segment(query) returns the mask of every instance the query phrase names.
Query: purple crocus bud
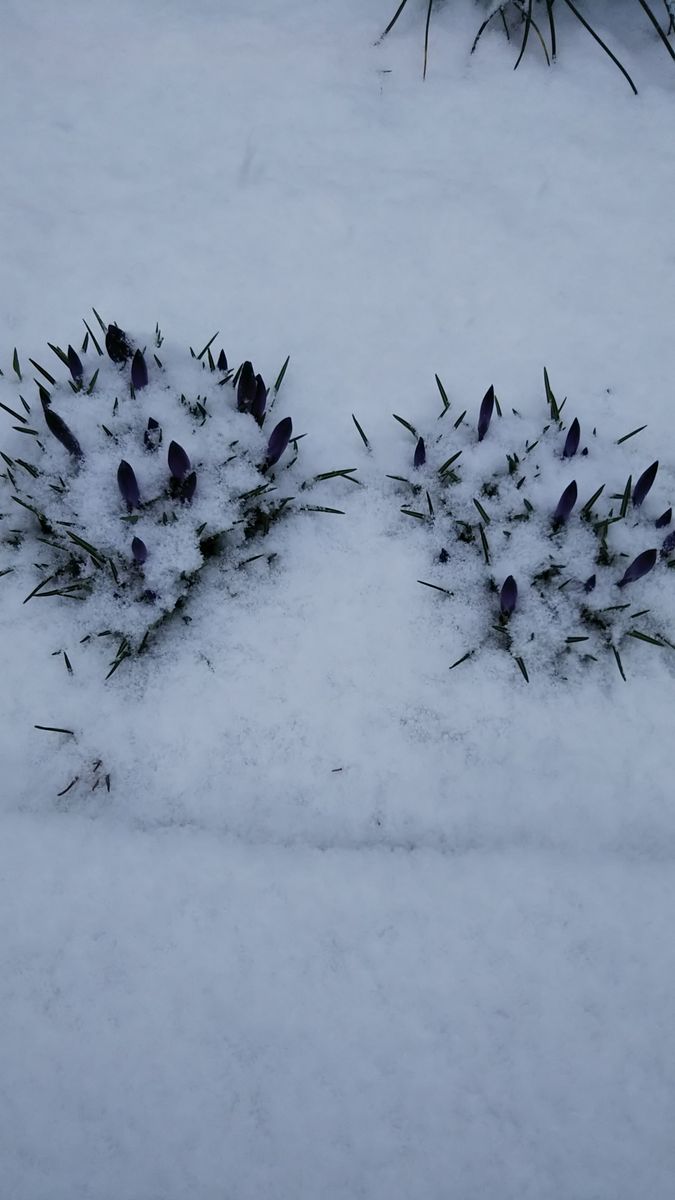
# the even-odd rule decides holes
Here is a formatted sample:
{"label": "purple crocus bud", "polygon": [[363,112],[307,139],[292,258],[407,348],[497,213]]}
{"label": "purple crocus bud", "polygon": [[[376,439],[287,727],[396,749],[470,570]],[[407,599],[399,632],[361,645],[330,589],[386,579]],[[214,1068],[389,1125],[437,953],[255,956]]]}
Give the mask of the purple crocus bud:
{"label": "purple crocus bud", "polygon": [[658,469],[659,464],[657,460],[640,476],[636,483],[633,492],[632,499],[634,507],[640,507],[654,483]]}
{"label": "purple crocus bud", "polygon": [[190,471],[191,466],[189,457],[184,449],[176,442],[171,441],[168,452],[168,463],[170,472],[174,479],[181,482]]}
{"label": "purple crocus bud", "polygon": [[553,516],[553,523],[554,527],[558,527],[566,523],[577,501],[578,492],[576,480],[572,482],[564,491],[561,496]]}
{"label": "purple crocus bud", "polygon": [[148,382],[148,372],[146,363],[143,355],[140,349],[137,349],[133,356],[131,367],[131,384],[136,392],[147,386]]}
{"label": "purple crocus bud", "polygon": [[269,467],[276,464],[286,449],[290,440],[292,432],[292,422],[290,416],[282,419],[274,429],[269,439],[267,449],[265,461],[265,466]]}
{"label": "purple crocus bud", "polygon": [[154,450],[161,444],[162,438],[162,431],[158,422],[153,418],[149,418],[146,431],[144,433],[144,443],[147,449]]}
{"label": "purple crocus bud", "polygon": [[267,396],[267,390],[264,382],[259,373],[255,377],[256,389],[254,398],[250,409],[251,413],[260,427],[263,425]]}
{"label": "purple crocus bud", "polygon": [[596,575],[592,574],[585,582],[583,586],[584,590],[587,594],[591,592],[595,589],[596,583]]}
{"label": "purple crocus bud", "polygon": [[415,468],[420,468],[426,463],[426,452],[424,440],[420,437],[415,448],[413,464]]}
{"label": "purple crocus bud", "polygon": [[125,363],[132,354],[132,348],[125,332],[116,325],[110,324],[108,327],[105,338],[105,343],[108,354],[112,361],[118,364]]}
{"label": "purple crocus bud", "polygon": [[656,549],[651,549],[640,553],[627,568],[622,578],[618,583],[619,588],[629,584],[637,581],[651,571],[657,562],[658,554]]}
{"label": "purple crocus bud", "polygon": [[217,369],[225,373],[228,369],[228,365],[227,360],[225,353],[222,348],[217,360]]}
{"label": "purple crocus bud", "polygon": [[82,379],[84,371],[83,365],[78,355],[72,346],[69,343],[67,351],[68,366],[73,380],[77,382]]}
{"label": "purple crocus bud", "polygon": [[580,425],[578,419],[575,418],[570,426],[565,443],[562,456],[564,458],[570,458],[574,456],[578,450],[580,439]]}
{"label": "purple crocus bud", "polygon": [[123,459],[120,463],[117,474],[117,479],[120,492],[127,505],[129,511],[140,505],[140,496],[138,484],[134,471],[128,462]]}
{"label": "purple crocus bud", "polygon": [[180,492],[180,496],[182,501],[190,504],[195,494],[197,479],[196,472],[193,471],[187,475],[182,484]]}
{"label": "purple crocus bud", "polygon": [[495,398],[494,393],[494,387],[491,385],[484,397],[480,408],[478,424],[478,441],[482,441],[489,427],[493,412]]}
{"label": "purple crocus bud", "polygon": [[514,611],[516,607],[518,594],[518,589],[514,577],[510,575],[505,581],[502,587],[500,595],[500,609],[502,616],[509,617]]}
{"label": "purple crocus bud", "polygon": [[249,411],[255,399],[257,385],[255,375],[251,361],[245,361],[242,365],[239,376],[237,394],[237,406],[239,411]]}
{"label": "purple crocus bud", "polygon": [[132,553],[134,561],[137,565],[143,565],[147,558],[148,552],[146,544],[139,538],[135,536],[132,541]]}
{"label": "purple crocus bud", "polygon": [[672,519],[672,507],[669,507],[655,522],[655,527],[658,529],[663,528],[669,525]]}
{"label": "purple crocus bud", "polygon": [[81,459],[84,455],[77,439],[66,424],[58,414],[45,404],[43,404],[43,411],[46,423],[48,428],[53,435],[66,449],[74,458]]}
{"label": "purple crocus bud", "polygon": [[661,557],[667,557],[675,548],[675,532],[671,533],[665,538],[661,548]]}

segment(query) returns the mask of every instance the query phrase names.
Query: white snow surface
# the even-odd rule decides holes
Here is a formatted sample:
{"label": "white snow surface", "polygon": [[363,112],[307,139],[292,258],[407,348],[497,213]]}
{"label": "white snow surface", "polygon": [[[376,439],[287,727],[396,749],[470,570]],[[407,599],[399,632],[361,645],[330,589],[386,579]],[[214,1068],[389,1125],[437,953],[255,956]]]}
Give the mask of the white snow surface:
{"label": "white snow surface", "polygon": [[[535,661],[528,685],[494,641],[450,673],[485,625],[489,606],[462,568],[449,584],[436,561],[444,533],[400,514],[405,496],[387,474],[410,475],[414,440],[390,415],[400,413],[429,439],[425,479],[439,463],[437,371],[457,412],[474,416],[488,384],[533,427],[544,422],[543,366],[588,440],[594,426],[610,450],[578,466],[584,500],[610,461],[612,488],[659,459],[659,479],[639,518],[644,528],[675,499],[672,418],[675,276],[675,72],[636,4],[620,3],[621,28],[600,25],[639,85],[637,99],[591,38],[560,17],[560,60],[550,72],[533,45],[518,69],[496,26],[468,57],[481,9],[457,2],[433,12],[427,80],[420,79],[425,5],[412,0],[389,38],[374,45],[396,6],[388,0],[191,0],[5,1],[1,70],[0,396],[38,401],[28,357],[65,376],[46,343],[80,346],[92,306],[148,346],[157,320],[176,359],[218,331],[231,364],[249,357],[268,383],[290,353],[278,409],[300,433],[302,477],[356,467],[362,489],[337,478],[315,488],[310,499],[346,514],[296,513],[275,527],[261,549],[278,554],[194,591],[187,623],[105,681],[110,646],[80,642],[85,617],[57,597],[21,603],[37,578],[22,568],[0,578],[2,653],[0,836],[0,1196],[9,1200],[404,1200],[416,1196],[445,1200],[669,1200],[675,1192],[675,804],[671,779],[673,668],[667,651],[636,642],[624,652],[625,684],[610,660],[562,680]],[[92,458],[100,485],[91,501],[103,522],[120,502],[103,442]],[[675,632],[670,573],[663,566],[632,593],[647,598]],[[538,493],[544,512],[569,480],[560,462]],[[0,448],[17,453],[11,417],[0,411]],[[529,534],[518,548],[516,566],[537,566]],[[504,453],[503,422],[479,453]],[[420,579],[453,588],[454,600],[419,585]],[[355,412],[373,447],[367,453],[350,418]],[[26,376],[20,385],[11,369],[14,345]],[[648,428],[618,448],[615,440],[643,423]]]}

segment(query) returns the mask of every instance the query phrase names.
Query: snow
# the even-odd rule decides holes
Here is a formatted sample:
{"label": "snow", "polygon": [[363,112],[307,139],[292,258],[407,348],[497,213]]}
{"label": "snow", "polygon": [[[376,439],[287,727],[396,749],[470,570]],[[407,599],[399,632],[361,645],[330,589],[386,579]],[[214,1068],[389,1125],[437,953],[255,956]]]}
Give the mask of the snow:
{"label": "snow", "polygon": [[[80,344],[92,305],[146,346],[159,320],[173,370],[191,370],[187,346],[202,347],[217,328],[231,364],[249,357],[270,384],[287,354],[292,356],[277,406],[303,433],[297,479],[354,467],[365,487],[334,479],[312,489],[311,500],[346,514],[297,513],[277,525],[263,547],[279,557],[227,573],[191,596],[189,624],[104,682],[112,652],[106,641],[80,644],[86,618],[55,598],[26,603],[33,567],[0,578],[2,646],[0,896],[3,910],[0,1059],[2,1191],[15,1200],[218,1200],[222,1197],[531,1197],[540,1200],[670,1200],[675,1177],[672,919],[675,824],[670,777],[672,666],[666,651],[635,643],[625,654],[626,684],[610,662],[562,681],[535,660],[529,686],[494,642],[450,673],[485,625],[485,607],[464,571],[451,584],[436,560],[441,534],[399,513],[406,494],[386,474],[412,475],[413,438],[390,415],[409,419],[428,443],[423,479],[450,453],[437,444],[440,374],[456,413],[474,415],[492,382],[506,416],[471,455],[502,455],[512,407],[530,431],[546,420],[541,370],[602,449],[575,463],[582,501],[602,482],[618,490],[658,458],[660,476],[637,519],[639,533],[672,502],[673,222],[672,64],[627,3],[617,46],[641,93],[637,99],[592,41],[568,21],[555,71],[529,52],[518,69],[495,29],[468,58],[478,12],[469,4],[444,5],[433,17],[428,78],[421,82],[422,20],[411,4],[388,39],[374,46],[394,6],[320,0],[119,4],[14,0],[6,5],[7,64],[0,78],[4,194],[0,214],[0,400],[18,394],[11,351],[56,370],[45,342]],[[95,510],[103,522],[122,510],[112,462],[94,449]],[[666,570],[630,586],[653,602],[665,627],[672,610]],[[536,495],[543,513],[573,476],[559,461]],[[525,534],[516,565],[534,561],[536,548]],[[264,443],[250,418],[234,413],[254,445]],[[453,587],[455,600],[419,586],[418,579]],[[2,450],[16,436],[2,412]],[[645,422],[645,431],[617,448],[616,439]],[[370,438],[369,453],[353,427],[353,412]],[[74,426],[79,396],[62,413]]]}

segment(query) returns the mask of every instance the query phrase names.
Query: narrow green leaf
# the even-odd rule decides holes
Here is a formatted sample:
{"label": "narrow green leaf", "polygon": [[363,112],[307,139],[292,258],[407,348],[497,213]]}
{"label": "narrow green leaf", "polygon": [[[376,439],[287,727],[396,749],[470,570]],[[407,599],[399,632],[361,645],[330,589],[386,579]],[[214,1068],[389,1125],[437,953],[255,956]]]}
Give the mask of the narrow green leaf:
{"label": "narrow green leaf", "polygon": [[611,647],[616,663],[617,667],[624,682],[627,682],[626,677],[623,666],[621,658],[617,649],[613,646]]}
{"label": "narrow green leaf", "polygon": [[529,683],[529,677],[524,661],[521,656],[516,656],[515,660],[525,680],[525,681]]}
{"label": "narrow green leaf", "polygon": [[444,406],[444,412],[450,407],[450,402],[444,387],[437,373],[435,376],[436,383]]}
{"label": "narrow green leaf", "polygon": [[482,519],[486,525],[490,524],[491,519],[484,508],[479,501],[475,498],[473,498],[473,503]]}
{"label": "narrow green leaf", "polygon": [[401,417],[396,414],[392,414],[395,420],[401,424],[404,427],[417,439],[419,435],[416,429],[407,421]]}
{"label": "narrow green leaf", "polygon": [[29,358],[29,362],[33,365],[35,369],[39,371],[48,381],[51,385],[55,385],[56,381],[54,377],[45,369],[41,365],[31,358]]}
{"label": "narrow green leaf", "polygon": [[460,457],[463,452],[459,450],[449,457],[440,467],[438,473],[442,476],[449,470],[454,462]]}
{"label": "narrow green leaf", "polygon": [[87,332],[93,343],[98,355],[103,357],[103,352],[96,338],[86,320],[83,319]]}
{"label": "narrow green leaf", "polygon": [[633,430],[619,439],[617,440],[616,444],[619,445],[623,443],[641,432],[648,427],[646,424]]}
{"label": "narrow green leaf", "polygon": [[210,348],[210,347],[218,336],[220,331],[217,331],[207,343],[197,356],[196,356],[198,361],[201,360]]}
{"label": "narrow green leaf", "polygon": [[60,733],[74,737],[75,735],[74,731],[65,728],[44,726],[39,724],[35,724],[33,728],[40,730]]}
{"label": "narrow green leaf", "polygon": [[107,331],[107,327],[95,308],[92,305],[92,310],[104,335]]}
{"label": "narrow green leaf", "polygon": [[474,649],[466,653],[452,664],[449,668],[449,670],[453,670],[458,666],[467,661],[474,655]]}
{"label": "narrow green leaf", "polygon": [[356,417],[352,413],[352,419],[361,438],[366,448],[369,449],[370,445],[369,441]]}
{"label": "narrow green leaf", "polygon": [[431,583],[421,580],[417,580],[418,584],[436,590],[445,594],[451,597],[455,594],[447,589]]}
{"label": "narrow green leaf", "polygon": [[627,631],[628,636],[633,638],[656,646],[663,649],[664,642],[658,638],[649,635],[634,629]]}
{"label": "narrow green leaf", "polygon": [[12,361],[13,369],[17,376],[20,381],[22,380],[22,375],[19,362],[18,353],[15,346],[13,354],[13,359]]}

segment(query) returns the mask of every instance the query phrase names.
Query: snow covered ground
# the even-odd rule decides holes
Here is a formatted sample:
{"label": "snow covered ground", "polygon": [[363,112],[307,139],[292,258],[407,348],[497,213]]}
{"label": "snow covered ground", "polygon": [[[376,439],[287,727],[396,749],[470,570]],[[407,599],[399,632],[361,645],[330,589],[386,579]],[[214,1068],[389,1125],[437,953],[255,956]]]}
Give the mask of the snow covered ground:
{"label": "snow covered ground", "polygon": [[[428,577],[437,539],[399,514],[400,496],[385,476],[409,467],[412,443],[391,412],[432,429],[440,407],[433,374],[438,371],[455,406],[475,412],[490,382],[506,406],[543,414],[542,366],[584,423],[616,437],[643,423],[629,466],[660,460],[665,487],[675,488],[672,431],[675,147],[671,134],[675,73],[640,18],[643,44],[627,31],[621,54],[641,90],[637,100],[591,39],[567,23],[555,72],[532,52],[519,67],[496,31],[469,60],[477,10],[449,3],[433,19],[429,76],[421,83],[422,3],[378,47],[373,44],[394,10],[388,0],[226,0],[93,2],[6,0],[0,123],[0,367],[10,388],[12,347],[52,368],[46,342],[80,341],[92,306],[145,342],[159,320],[168,344],[202,346],[217,328],[232,362],[249,356],[269,381],[290,352],[282,404],[308,436],[301,445],[306,474],[357,466],[366,489],[331,480],[317,499],[347,515],[305,514],[274,533],[275,570],[242,572],[236,589],[196,596],[185,632],[105,683],[106,651],[79,644],[66,603],[23,604],[23,579],[0,578],[2,645],[0,903],[0,1195],[16,1200],[239,1200],[263,1198],[517,1200],[669,1200],[675,1191],[674,816],[671,770],[673,670],[664,652],[637,644],[626,657],[628,685],[611,666],[563,684],[534,673],[528,687],[508,657],[489,650],[456,671],[473,599],[458,610],[416,582]],[[89,791],[89,772],[99,759],[111,776],[111,792]],[[350,419],[355,412],[373,444],[368,456]],[[75,739],[34,729],[36,724],[74,729]],[[0,413],[3,450],[12,423]]]}

